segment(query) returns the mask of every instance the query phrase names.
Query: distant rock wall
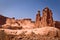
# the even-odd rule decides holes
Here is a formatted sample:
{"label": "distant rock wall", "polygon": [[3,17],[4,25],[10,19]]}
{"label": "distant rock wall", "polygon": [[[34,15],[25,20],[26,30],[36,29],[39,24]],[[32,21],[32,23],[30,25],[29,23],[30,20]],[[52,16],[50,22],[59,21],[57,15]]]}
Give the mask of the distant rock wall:
{"label": "distant rock wall", "polygon": [[0,25],[2,25],[6,23],[6,17],[5,17],[1,15],[0,16]]}
{"label": "distant rock wall", "polygon": [[60,21],[55,21],[55,27],[60,29]]}

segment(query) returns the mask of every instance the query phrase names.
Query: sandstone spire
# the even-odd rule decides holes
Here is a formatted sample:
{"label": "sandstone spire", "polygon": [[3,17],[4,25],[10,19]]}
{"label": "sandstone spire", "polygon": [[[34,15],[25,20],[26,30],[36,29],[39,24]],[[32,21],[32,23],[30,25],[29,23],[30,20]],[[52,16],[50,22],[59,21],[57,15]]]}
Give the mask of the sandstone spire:
{"label": "sandstone spire", "polygon": [[45,26],[53,26],[53,22],[52,11],[47,7],[43,9],[42,20],[42,25]]}
{"label": "sandstone spire", "polygon": [[39,9],[38,12],[36,15],[36,27],[39,27],[40,25],[41,18]]}

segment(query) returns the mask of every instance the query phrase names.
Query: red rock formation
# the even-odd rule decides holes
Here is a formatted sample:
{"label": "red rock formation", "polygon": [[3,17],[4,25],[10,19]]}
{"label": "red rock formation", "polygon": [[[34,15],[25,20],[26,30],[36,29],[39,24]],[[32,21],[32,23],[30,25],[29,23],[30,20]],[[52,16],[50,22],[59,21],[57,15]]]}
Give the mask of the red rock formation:
{"label": "red rock formation", "polygon": [[18,28],[16,29],[20,28],[19,29],[22,27],[23,28],[34,28],[38,27],[36,28],[41,27],[48,27],[46,26],[52,27],[50,26],[60,28],[60,22],[58,21],[54,21],[52,15],[53,17],[52,12],[47,6],[46,8],[44,8],[42,13],[42,17],[41,18],[40,11],[38,11],[38,13],[36,15],[36,21],[33,21],[29,18],[22,19],[18,20],[13,17],[14,18],[11,18],[0,15],[0,27],[1,25],[5,27],[2,28],[10,28],[14,29]]}
{"label": "red rock formation", "polygon": [[6,23],[6,19],[7,17],[0,15],[0,25],[2,25]]}
{"label": "red rock formation", "polygon": [[43,12],[42,16],[42,20],[41,23],[42,21],[42,26],[53,26],[53,21],[52,12],[47,6],[45,9],[44,7],[42,14]]}
{"label": "red rock formation", "polygon": [[38,13],[36,15],[36,24],[35,22],[36,26],[36,27],[40,27],[41,18],[40,13],[40,11],[38,11]]}
{"label": "red rock formation", "polygon": [[55,27],[60,29],[60,21],[55,21]]}

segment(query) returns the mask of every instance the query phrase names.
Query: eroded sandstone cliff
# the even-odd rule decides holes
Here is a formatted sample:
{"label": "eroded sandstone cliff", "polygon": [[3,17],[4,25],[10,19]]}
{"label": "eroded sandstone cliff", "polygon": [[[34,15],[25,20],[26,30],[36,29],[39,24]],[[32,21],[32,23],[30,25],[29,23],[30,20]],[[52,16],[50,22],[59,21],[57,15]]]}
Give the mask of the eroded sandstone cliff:
{"label": "eroded sandstone cliff", "polygon": [[30,18],[18,19],[13,18],[15,17],[11,18],[0,15],[0,40],[60,40],[60,21],[57,21],[53,20],[53,15],[52,10],[51,10],[47,7],[45,8],[44,8],[42,12],[42,16],[41,17],[39,9],[36,15],[36,20],[34,21],[33,22]]}

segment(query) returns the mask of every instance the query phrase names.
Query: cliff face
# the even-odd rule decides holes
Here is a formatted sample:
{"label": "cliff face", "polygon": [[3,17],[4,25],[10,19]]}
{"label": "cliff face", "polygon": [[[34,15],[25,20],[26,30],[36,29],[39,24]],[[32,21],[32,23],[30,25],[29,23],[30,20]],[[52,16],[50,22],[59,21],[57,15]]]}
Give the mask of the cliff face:
{"label": "cliff face", "polygon": [[6,23],[6,20],[8,18],[1,15],[0,16],[0,25],[2,25]]}
{"label": "cliff face", "polygon": [[51,27],[55,27],[60,28],[60,22],[58,21],[54,21],[53,18],[53,14],[51,10],[47,7],[45,8],[44,8],[42,12],[42,16],[40,15],[40,11],[38,11],[38,13],[36,15],[36,21],[33,21],[29,18],[22,19],[18,19],[18,20],[14,18],[11,18],[0,15],[0,26],[2,26],[2,28],[17,29],[24,28],[24,29],[29,28],[36,28],[41,27],[39,28],[48,26]]}
{"label": "cliff face", "polygon": [[59,28],[60,30],[60,21],[55,21],[55,27]]}

